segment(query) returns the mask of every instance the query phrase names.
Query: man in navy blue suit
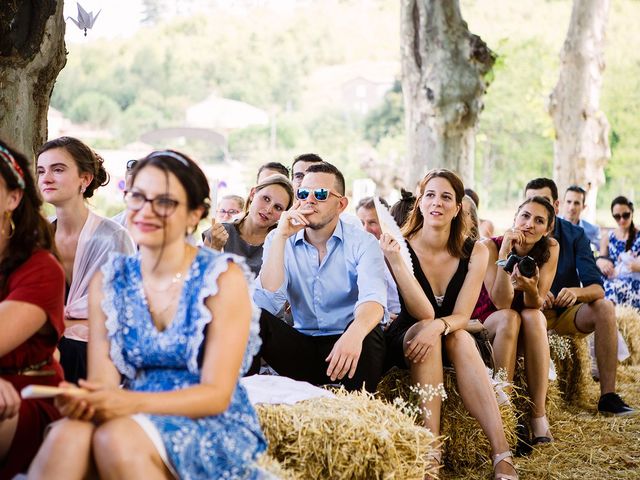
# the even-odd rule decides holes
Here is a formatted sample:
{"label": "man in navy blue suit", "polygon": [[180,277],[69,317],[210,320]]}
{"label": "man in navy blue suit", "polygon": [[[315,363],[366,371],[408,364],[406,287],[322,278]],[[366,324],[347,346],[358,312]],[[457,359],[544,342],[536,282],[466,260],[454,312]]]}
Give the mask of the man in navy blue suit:
{"label": "man in navy blue suit", "polygon": [[[584,230],[561,218],[557,218],[553,235],[560,245],[560,250],[557,271],[552,286],[543,306],[543,311],[547,320],[547,327],[562,335],[587,335],[595,331],[595,350],[600,376],[600,384],[601,394],[598,405],[598,412],[610,415],[629,415],[637,412],[628,406],[615,391],[617,359],[617,330],[614,305],[605,299],[601,275],[596,263]],[[525,197],[541,196],[547,199],[554,207],[557,214],[559,205],[557,185],[549,178],[537,178],[526,184]]]}

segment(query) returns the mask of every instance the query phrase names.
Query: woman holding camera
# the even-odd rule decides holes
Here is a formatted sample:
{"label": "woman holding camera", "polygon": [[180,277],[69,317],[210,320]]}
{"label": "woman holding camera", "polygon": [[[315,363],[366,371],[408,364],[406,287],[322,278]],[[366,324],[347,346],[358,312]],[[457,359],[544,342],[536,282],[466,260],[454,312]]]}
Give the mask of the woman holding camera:
{"label": "woman holding camera", "polygon": [[540,310],[554,278],[558,261],[559,243],[548,235],[553,231],[555,219],[554,207],[545,199],[537,196],[528,199],[519,206],[513,225],[502,237],[496,237],[483,241],[489,251],[489,261],[482,289],[472,317],[480,320],[489,331],[493,345],[496,369],[505,369],[509,383],[513,380],[519,342],[524,354],[525,373],[530,397],[533,405],[531,415],[532,445],[553,442],[546,416],[545,403],[548,384],[548,375],[550,356],[545,317]]}

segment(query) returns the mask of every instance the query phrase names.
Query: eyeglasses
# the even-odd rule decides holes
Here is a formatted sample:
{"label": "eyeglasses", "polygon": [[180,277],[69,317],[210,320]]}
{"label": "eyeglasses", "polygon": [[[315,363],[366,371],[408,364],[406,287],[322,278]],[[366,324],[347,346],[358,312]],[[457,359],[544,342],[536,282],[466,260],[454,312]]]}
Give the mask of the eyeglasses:
{"label": "eyeglasses", "polygon": [[229,210],[223,209],[218,209],[217,212],[218,214],[223,215],[230,215],[232,216],[240,213],[240,210],[234,209],[227,209]]}
{"label": "eyeglasses", "polygon": [[320,202],[327,201],[331,194],[338,198],[342,198],[343,196],[335,193],[328,189],[324,188],[308,189],[310,188],[298,188],[296,195],[299,200],[306,200],[309,196],[312,193],[316,200]]}
{"label": "eyeglasses", "polygon": [[612,215],[616,222],[618,222],[622,219],[627,220],[631,217],[631,212],[625,212],[621,214],[614,214]]}
{"label": "eyeglasses", "polygon": [[132,159],[128,161],[127,160],[126,167],[127,172],[131,172],[135,167],[138,162],[138,160],[134,159]]}
{"label": "eyeglasses", "polygon": [[151,204],[152,211],[160,217],[169,217],[180,203],[179,201],[163,196],[159,196],[152,199],[147,198],[146,196],[139,192],[125,191],[124,200],[128,209],[136,212],[141,210],[147,202]]}

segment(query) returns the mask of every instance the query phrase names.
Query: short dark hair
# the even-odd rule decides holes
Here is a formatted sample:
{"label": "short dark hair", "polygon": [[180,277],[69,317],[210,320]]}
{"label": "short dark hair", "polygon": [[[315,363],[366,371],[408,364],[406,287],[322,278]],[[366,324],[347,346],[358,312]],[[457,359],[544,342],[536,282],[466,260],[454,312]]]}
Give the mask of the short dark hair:
{"label": "short dark hair", "polygon": [[[357,212],[360,208],[369,209],[375,209],[374,198],[370,196],[369,197],[365,197],[360,200],[357,205],[355,209]],[[378,197],[379,202],[383,205],[389,210],[389,205],[387,201],[382,197]]]}
{"label": "short dark hair", "polygon": [[319,163],[324,161],[320,156],[314,153],[306,153],[296,156],[292,162],[291,169],[291,174],[292,176],[295,164],[299,162]]}
{"label": "short dark hair", "polygon": [[586,199],[586,190],[581,187],[577,185],[572,185],[567,188],[565,195],[566,197],[566,193],[570,191],[582,194],[583,199],[582,202],[584,206]]}
{"label": "short dark hair", "polygon": [[469,196],[474,203],[477,209],[478,207],[479,209],[479,196],[473,189],[467,188],[465,190],[464,188],[465,195]]}
{"label": "short dark hair", "polygon": [[558,200],[558,190],[555,182],[551,179],[543,177],[539,177],[528,182],[525,187],[525,195],[527,190],[539,190],[545,188],[549,188],[551,192],[552,198],[554,202]]}
{"label": "short dark hair", "polygon": [[325,173],[334,175],[336,178],[336,182],[338,191],[341,195],[345,195],[346,188],[345,187],[345,180],[343,175],[338,168],[331,164],[323,161],[323,162],[312,164],[307,170],[306,174],[313,173]]}
{"label": "short dark hair", "polygon": [[273,170],[280,174],[284,175],[285,177],[289,177],[289,170],[286,166],[279,162],[268,162],[259,167],[257,174],[256,181],[259,177],[263,170]]}

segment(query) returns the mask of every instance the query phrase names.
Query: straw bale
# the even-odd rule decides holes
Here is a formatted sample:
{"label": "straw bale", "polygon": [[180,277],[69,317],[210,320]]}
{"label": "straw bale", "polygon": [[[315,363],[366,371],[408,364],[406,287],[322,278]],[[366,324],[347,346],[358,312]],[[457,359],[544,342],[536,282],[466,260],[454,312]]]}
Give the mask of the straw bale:
{"label": "straw bale", "polygon": [[[455,372],[451,369],[445,369],[444,384],[447,395],[447,399],[443,401],[441,416],[441,432],[445,437],[443,443],[443,463],[446,469],[452,472],[460,471],[466,467],[477,468],[488,461],[490,450],[488,441],[478,423],[468,412],[462,401],[457,388]],[[410,388],[411,380],[408,370],[392,369],[381,381],[378,386],[378,394],[390,401],[397,397],[409,402],[419,402]],[[517,421],[514,409],[510,404],[500,405],[500,411],[507,438],[510,445],[514,446],[517,442],[516,431],[516,425]]]}
{"label": "straw bale", "polygon": [[302,477],[297,476],[294,472],[286,469],[274,458],[267,454],[263,454],[258,459],[256,463],[262,470],[262,474],[261,478],[265,480],[302,480]]}
{"label": "straw bale", "polygon": [[[441,430],[445,437],[443,444],[443,463],[449,470],[454,471],[467,467],[477,467],[489,461],[490,455],[490,448],[488,440],[477,421],[469,413],[463,403],[458,391],[455,372],[446,368],[444,379],[447,398],[443,403],[441,419]],[[517,420],[514,408],[511,403],[505,403],[499,406],[505,433],[508,442],[511,447],[515,446],[517,442],[516,428]]]}
{"label": "straw bale", "polygon": [[[608,479],[629,480],[640,478],[640,416],[630,417],[608,417],[595,414],[596,408],[595,402],[586,412],[584,408],[568,405],[561,401],[562,408],[558,408],[550,418],[551,429],[556,442],[536,447],[531,455],[517,459],[518,472],[522,480]],[[640,406],[640,366],[618,366],[617,390],[628,403],[635,407]],[[444,469],[441,476],[443,480],[453,479],[482,480],[490,477],[491,468],[487,465],[483,468],[466,468],[454,473]],[[589,396],[597,396],[599,389],[598,383],[592,382],[588,387]]]}
{"label": "straw bale", "polygon": [[437,476],[437,471],[431,460],[433,454],[438,445],[438,440],[428,430],[415,424],[415,418],[408,416],[399,409],[364,392],[348,393],[339,390],[336,398],[314,399],[292,405],[258,405],[257,410],[263,430],[269,442],[269,455],[273,457],[285,468],[294,472],[299,478],[364,479],[421,479],[427,476]]}
{"label": "straw bale", "polygon": [[568,351],[570,353],[562,358],[555,348],[551,348],[551,358],[554,363],[557,375],[559,388],[564,401],[571,405],[581,406],[587,408],[595,401],[593,395],[589,394],[589,387],[594,383],[591,377],[591,359],[586,338],[577,336],[566,336],[569,346]]}
{"label": "straw bale", "polygon": [[617,324],[620,331],[628,346],[631,357],[624,362],[626,363],[634,365],[640,364],[640,311],[639,311],[631,306],[619,305],[616,308],[616,312]]}

